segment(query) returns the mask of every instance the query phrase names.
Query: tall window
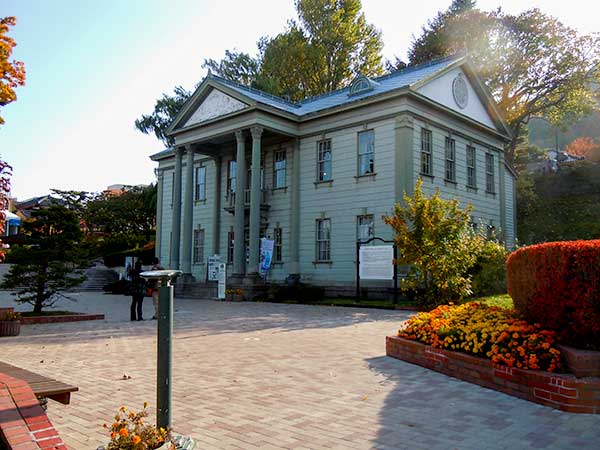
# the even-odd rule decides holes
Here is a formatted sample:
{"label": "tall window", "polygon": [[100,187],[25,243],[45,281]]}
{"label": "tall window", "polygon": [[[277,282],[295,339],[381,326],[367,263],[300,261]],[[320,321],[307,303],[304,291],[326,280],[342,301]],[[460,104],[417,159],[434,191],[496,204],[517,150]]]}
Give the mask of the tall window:
{"label": "tall window", "polygon": [[317,181],[330,181],[332,178],[332,164],[331,143],[331,139],[326,139],[328,140],[318,141],[317,168]]}
{"label": "tall window", "polygon": [[331,224],[330,219],[318,219],[316,222],[316,257],[317,261],[330,261],[331,257],[331,251],[330,253],[331,243]]}
{"label": "tall window", "polygon": [[283,258],[282,257],[282,230],[280,227],[276,227],[275,229],[274,227],[274,249],[273,260],[276,262],[282,262]]}
{"label": "tall window", "polygon": [[274,189],[286,187],[286,150],[276,150],[274,158],[274,174],[273,187]]}
{"label": "tall window", "polygon": [[227,235],[227,263],[232,263],[233,261],[234,249],[234,233],[233,231],[229,231]]}
{"label": "tall window", "polygon": [[491,153],[486,153],[486,192],[491,193],[495,193],[495,180],[494,161],[494,157]]}
{"label": "tall window", "polygon": [[204,241],[205,233],[203,229],[199,228],[193,231],[193,263],[198,264],[203,263],[204,259]]}
{"label": "tall window", "polygon": [[235,193],[236,183],[236,161],[234,160],[230,160],[229,163],[228,167],[227,182],[227,196],[231,193]]}
{"label": "tall window", "polygon": [[432,155],[432,131],[425,129],[421,129],[421,174],[433,176]]}
{"label": "tall window", "polygon": [[467,160],[467,186],[469,187],[476,188],[477,184],[476,169],[476,150],[474,146],[466,146]]}
{"label": "tall window", "polygon": [[369,130],[358,133],[358,160],[359,166],[358,175],[360,176],[374,173],[374,130]]}
{"label": "tall window", "polygon": [[206,166],[201,166],[196,168],[196,183],[195,196],[195,200],[206,200]]}
{"label": "tall window", "polygon": [[362,215],[357,217],[357,237],[362,243],[374,237],[374,220],[373,215]]}
{"label": "tall window", "polygon": [[455,140],[447,137],[445,139],[445,179],[449,181],[455,182],[456,181],[455,146]]}

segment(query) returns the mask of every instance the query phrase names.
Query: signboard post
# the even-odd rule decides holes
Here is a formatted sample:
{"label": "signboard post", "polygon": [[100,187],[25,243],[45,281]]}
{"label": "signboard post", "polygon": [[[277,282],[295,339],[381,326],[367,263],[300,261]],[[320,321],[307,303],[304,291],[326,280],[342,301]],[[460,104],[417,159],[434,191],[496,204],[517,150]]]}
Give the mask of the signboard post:
{"label": "signboard post", "polygon": [[393,280],[394,298],[394,304],[396,304],[398,294],[397,267],[394,263],[397,251],[395,245],[366,246],[373,241],[380,241],[385,244],[393,244],[393,241],[383,239],[376,236],[365,241],[358,240],[356,244],[356,259],[357,263],[356,274],[356,298],[360,299],[360,282],[361,278],[371,280]]}
{"label": "signboard post", "polygon": [[359,266],[360,270],[359,275],[361,279],[380,280],[392,280],[394,276],[393,265],[393,245],[383,245],[381,246],[361,246],[359,252]]}
{"label": "signboard post", "polygon": [[207,272],[207,281],[218,281],[219,266],[222,260],[220,255],[216,254],[208,257]]}

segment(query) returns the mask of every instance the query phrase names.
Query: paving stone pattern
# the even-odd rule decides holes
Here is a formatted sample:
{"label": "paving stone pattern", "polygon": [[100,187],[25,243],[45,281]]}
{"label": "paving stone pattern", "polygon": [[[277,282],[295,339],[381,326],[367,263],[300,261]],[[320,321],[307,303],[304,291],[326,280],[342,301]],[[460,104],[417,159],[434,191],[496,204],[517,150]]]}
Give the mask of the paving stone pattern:
{"label": "paving stone pattern", "polygon": [[[600,416],[568,414],[473,385],[385,356],[385,335],[394,333],[399,323],[408,317],[408,312],[313,306],[223,302],[176,299],[174,354],[174,426],[177,432],[194,436],[200,449],[449,449],[470,450],[531,449],[600,449]],[[47,413],[70,449],[77,450],[94,449],[105,441],[102,424],[109,421],[121,405],[139,409],[144,401],[155,403],[156,321],[128,322],[129,298],[88,292],[77,295],[77,303],[57,305],[62,309],[106,314],[104,321],[24,326],[21,336],[0,340],[0,359],[80,387],[67,407],[51,401]],[[12,305],[8,293],[0,293],[0,307]],[[145,299],[144,312],[147,318],[152,316],[151,300]],[[132,378],[123,380],[125,372]]]}

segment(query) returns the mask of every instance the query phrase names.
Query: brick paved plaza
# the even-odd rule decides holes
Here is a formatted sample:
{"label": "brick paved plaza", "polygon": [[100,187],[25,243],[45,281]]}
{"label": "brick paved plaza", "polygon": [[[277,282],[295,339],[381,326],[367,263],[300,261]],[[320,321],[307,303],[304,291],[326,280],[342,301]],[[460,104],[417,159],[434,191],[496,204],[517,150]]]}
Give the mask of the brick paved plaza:
{"label": "brick paved plaza", "polygon": [[[174,353],[174,425],[177,432],[195,436],[201,449],[526,449],[530,448],[563,449],[600,448],[600,416],[567,414],[463,382],[385,356],[385,335],[393,333],[408,313],[380,310],[249,303],[232,303],[176,299]],[[106,313],[106,321],[24,326],[21,336],[0,340],[0,359],[80,387],[69,406],[49,403],[49,416],[71,449],[87,450],[105,442],[102,427],[122,404],[138,409],[144,401],[155,404],[156,321],[128,322],[129,298],[95,293],[80,293],[77,302],[58,305],[60,309]],[[0,293],[0,306],[10,304],[8,293]],[[151,300],[145,299],[145,317],[151,317]],[[132,379],[122,380],[126,372]]]}

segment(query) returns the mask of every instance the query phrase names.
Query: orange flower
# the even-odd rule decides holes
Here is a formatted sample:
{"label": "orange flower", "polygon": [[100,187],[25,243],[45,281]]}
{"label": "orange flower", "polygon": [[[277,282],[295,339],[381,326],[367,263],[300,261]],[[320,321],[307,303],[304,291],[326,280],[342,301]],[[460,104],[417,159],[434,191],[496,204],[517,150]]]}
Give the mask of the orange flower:
{"label": "orange flower", "polygon": [[125,437],[127,437],[129,434],[129,432],[127,428],[122,428],[119,432],[120,436]]}
{"label": "orange flower", "polygon": [[136,435],[135,434],[132,440],[133,444],[136,445],[139,443],[140,443],[141,439],[140,436]]}
{"label": "orange flower", "polygon": [[111,439],[115,439],[117,435],[117,433],[113,431],[112,433],[111,431],[110,437],[111,435]]}

